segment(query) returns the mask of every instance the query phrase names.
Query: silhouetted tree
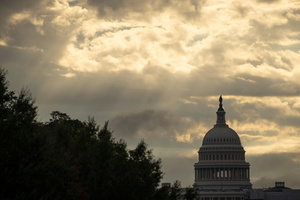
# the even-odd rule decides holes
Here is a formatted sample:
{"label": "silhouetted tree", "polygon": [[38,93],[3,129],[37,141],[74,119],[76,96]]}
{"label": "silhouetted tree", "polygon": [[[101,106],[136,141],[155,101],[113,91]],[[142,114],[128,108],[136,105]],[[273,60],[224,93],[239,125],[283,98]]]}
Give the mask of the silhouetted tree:
{"label": "silhouetted tree", "polygon": [[170,187],[166,186],[162,186],[161,188],[157,188],[153,199],[156,200],[169,200],[170,192]]}
{"label": "silhouetted tree", "polygon": [[87,121],[74,120],[66,114],[59,111],[54,111],[50,114],[52,118],[47,123],[36,122],[37,110],[35,102],[28,89],[22,89],[18,95],[8,89],[8,83],[5,70],[0,68],[0,126],[1,130],[0,137],[0,199],[101,199],[105,200],[129,199],[149,200],[154,199],[157,194],[156,190],[162,176],[160,159],[156,160],[144,141],[140,142],[134,150],[128,150],[125,140],[115,141],[113,133],[108,127],[108,121],[100,128],[93,118],[89,117]]}
{"label": "silhouetted tree", "polygon": [[43,152],[40,151],[43,144],[39,138],[37,132],[39,124],[36,122],[37,108],[34,104],[34,100],[28,90],[24,89],[17,95],[13,92],[8,90],[8,82],[5,77],[7,72],[3,69],[0,69],[0,114],[1,112],[0,123],[1,130],[0,137],[0,180],[1,184],[0,191],[0,199],[12,199],[28,197],[33,198],[38,197],[40,185],[34,184],[35,180],[31,177],[39,177],[41,170],[40,166],[43,159]]}
{"label": "silhouetted tree", "polygon": [[187,187],[186,190],[186,192],[183,197],[184,200],[199,200],[200,198],[198,193],[198,189],[196,188],[191,187]]}
{"label": "silhouetted tree", "polygon": [[169,199],[172,200],[178,200],[182,198],[181,195],[181,185],[180,181],[176,180],[172,185],[170,189],[170,195]]}

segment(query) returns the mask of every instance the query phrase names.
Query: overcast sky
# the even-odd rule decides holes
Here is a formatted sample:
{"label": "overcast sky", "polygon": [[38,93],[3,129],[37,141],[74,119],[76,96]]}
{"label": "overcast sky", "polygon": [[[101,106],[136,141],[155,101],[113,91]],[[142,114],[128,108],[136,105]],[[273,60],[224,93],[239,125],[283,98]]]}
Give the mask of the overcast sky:
{"label": "overcast sky", "polygon": [[108,120],[116,138],[125,140],[130,148],[134,148],[140,140],[144,139],[157,158],[161,158],[164,174],[163,182],[181,181],[183,186],[193,185],[194,179],[194,165],[197,161],[197,152],[202,143],[203,136],[216,122],[219,95],[223,95],[227,124],[238,133],[246,152],[246,161],[250,162],[251,178],[254,187],[272,187],[275,181],[285,181],[287,187],[300,188],[300,16],[300,0],[92,0],[80,0],[76,1],[60,0],[0,0],[0,64],[7,69],[11,90],[18,91],[23,87],[29,88],[36,100],[39,111],[38,120],[47,121],[50,117],[49,112],[56,110],[67,113],[73,118],[85,120],[92,115],[101,126]]}

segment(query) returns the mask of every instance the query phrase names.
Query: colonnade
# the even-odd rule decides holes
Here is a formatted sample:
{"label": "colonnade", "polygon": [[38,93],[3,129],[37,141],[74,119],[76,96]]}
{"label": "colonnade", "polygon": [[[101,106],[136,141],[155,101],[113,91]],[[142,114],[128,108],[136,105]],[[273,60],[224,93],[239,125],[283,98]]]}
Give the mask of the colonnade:
{"label": "colonnade", "polygon": [[199,153],[199,160],[245,160],[245,153],[243,152],[239,153],[235,153],[225,154],[224,153],[222,154],[220,153],[221,154],[209,153]]}
{"label": "colonnade", "polygon": [[215,167],[211,168],[196,168],[195,171],[195,176],[196,180],[250,180],[250,175],[249,168],[239,168],[233,167],[235,168],[219,167],[217,168]]}

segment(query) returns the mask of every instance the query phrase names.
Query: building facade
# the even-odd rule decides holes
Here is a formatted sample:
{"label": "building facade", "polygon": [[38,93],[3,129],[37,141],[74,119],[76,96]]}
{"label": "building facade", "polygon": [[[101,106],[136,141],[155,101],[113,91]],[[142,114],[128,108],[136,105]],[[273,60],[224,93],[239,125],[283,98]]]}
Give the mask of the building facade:
{"label": "building facade", "polygon": [[244,200],[245,198],[244,189],[251,189],[252,185],[250,182],[250,176],[249,163],[245,161],[245,151],[242,145],[238,134],[226,125],[225,112],[222,102],[223,100],[221,95],[219,101],[219,107],[217,111],[217,121],[213,128],[208,131],[203,139],[202,145],[198,152],[198,162],[194,164],[195,174],[195,178],[194,187],[199,189],[200,193],[200,200]]}

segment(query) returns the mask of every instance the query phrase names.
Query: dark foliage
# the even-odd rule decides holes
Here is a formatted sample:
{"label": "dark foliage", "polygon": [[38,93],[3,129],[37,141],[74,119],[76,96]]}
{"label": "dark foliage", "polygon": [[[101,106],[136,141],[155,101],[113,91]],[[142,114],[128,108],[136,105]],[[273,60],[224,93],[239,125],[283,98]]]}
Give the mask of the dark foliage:
{"label": "dark foliage", "polygon": [[180,181],[176,180],[171,186],[164,186],[156,190],[154,197],[155,200],[196,200],[200,199],[199,196],[198,190],[196,188],[190,187],[185,188],[181,188],[181,184]]}
{"label": "dark foliage", "polygon": [[198,190],[197,188],[189,187],[187,189],[186,187],[186,192],[183,199],[186,200],[197,200],[201,199],[199,197]]}
{"label": "dark foliage", "polygon": [[109,130],[107,121],[101,129],[90,116],[87,121],[81,121],[70,117],[65,113],[57,111],[52,112],[50,122],[42,123],[37,121],[37,108],[29,90],[23,88],[17,96],[14,92],[8,90],[8,83],[5,70],[0,68],[0,185],[0,199],[99,199],[103,200],[126,199],[156,199],[159,190],[157,187],[162,177],[161,166],[161,161],[155,159],[152,151],[148,149],[146,143],[142,140],[134,150],[128,150],[125,141],[114,141],[113,132]]}

